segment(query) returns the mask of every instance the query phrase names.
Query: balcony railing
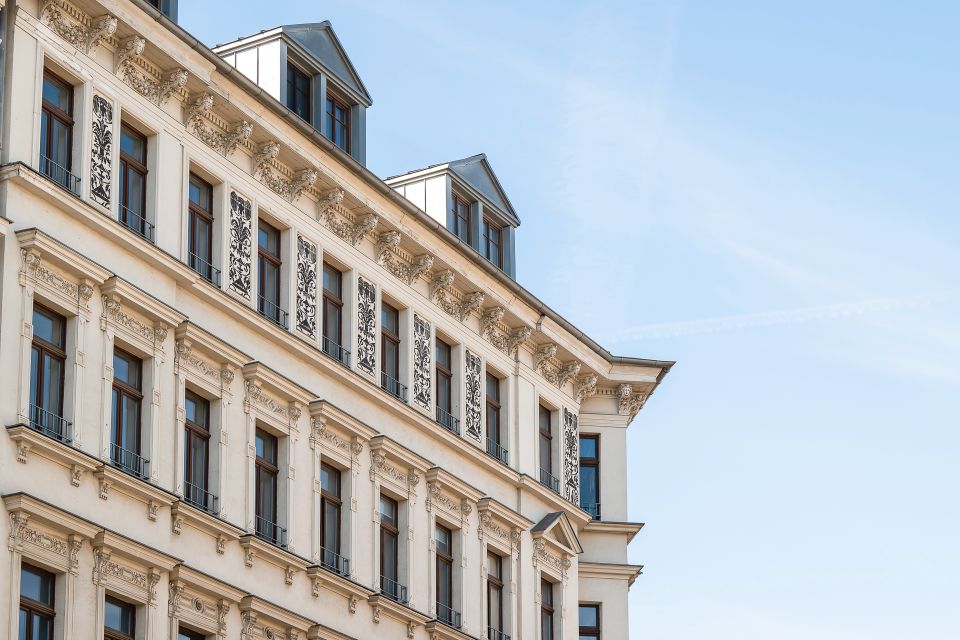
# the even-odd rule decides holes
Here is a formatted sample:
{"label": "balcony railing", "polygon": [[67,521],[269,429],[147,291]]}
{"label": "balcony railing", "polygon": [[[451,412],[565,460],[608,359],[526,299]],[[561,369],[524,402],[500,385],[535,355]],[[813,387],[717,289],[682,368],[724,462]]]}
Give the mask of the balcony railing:
{"label": "balcony railing", "polygon": [[493,439],[488,438],[486,442],[486,450],[488,454],[497,459],[504,464],[509,466],[509,451]]}
{"label": "balcony railing", "polygon": [[580,506],[583,510],[587,512],[592,516],[593,520],[601,520],[601,507],[600,503],[596,502],[587,502],[581,501]]}
{"label": "balcony railing", "polygon": [[39,169],[41,173],[51,179],[54,183],[75,195],[79,195],[79,189],[80,179],[72,174],[69,170],[41,154],[40,158]]}
{"label": "balcony railing", "polygon": [[68,444],[72,441],[72,423],[59,416],[36,405],[31,404],[29,418],[31,427],[55,439]]}
{"label": "balcony railing", "polygon": [[350,364],[350,352],[346,349],[326,336],[322,336],[322,351],[345,366],[349,368]]}
{"label": "balcony railing", "polygon": [[288,315],[287,312],[271,301],[262,296],[258,296],[258,312],[269,320],[285,329],[287,328]]}
{"label": "balcony railing", "polygon": [[441,622],[456,629],[460,629],[462,625],[461,618],[461,613],[442,603],[438,602],[437,605],[437,619]]}
{"label": "balcony railing", "polygon": [[548,488],[552,491],[558,494],[560,493],[560,482],[558,478],[554,476],[549,472],[541,468],[540,471],[540,483]]}
{"label": "balcony railing", "polygon": [[507,634],[492,627],[488,627],[487,632],[487,640],[510,640],[510,636]]}
{"label": "balcony railing", "polygon": [[436,409],[436,421],[442,426],[456,435],[461,435],[459,419],[454,416],[441,407],[437,406]]}
{"label": "balcony railing", "polygon": [[381,371],[381,387],[389,393],[404,402],[407,402],[407,387],[394,378],[389,375],[384,371]]}
{"label": "balcony railing", "polygon": [[111,461],[113,465],[119,468],[123,471],[142,479],[147,479],[148,475],[147,472],[149,461],[136,452],[126,449],[115,443],[111,443]]}
{"label": "balcony railing", "polygon": [[189,253],[188,258],[188,266],[199,274],[203,278],[219,288],[221,280],[221,271],[211,264],[193,253]]}
{"label": "balcony railing", "polygon": [[397,602],[403,603],[407,603],[407,587],[398,582],[381,575],[380,582],[380,590],[383,595]]}
{"label": "balcony railing", "polygon": [[287,544],[286,539],[287,532],[285,528],[263,517],[257,516],[255,518],[256,529],[255,532],[256,536],[272,544],[285,548]]}
{"label": "balcony railing", "polygon": [[342,556],[331,550],[321,548],[320,553],[320,563],[322,567],[337,574],[348,578],[350,574],[349,563],[349,559]]}
{"label": "balcony railing", "polygon": [[193,506],[212,514],[218,514],[218,497],[198,486],[184,481],[184,500]]}
{"label": "balcony railing", "polygon": [[147,221],[145,217],[129,208],[121,204],[118,213],[118,221],[151,243],[155,243],[155,232],[154,225]]}

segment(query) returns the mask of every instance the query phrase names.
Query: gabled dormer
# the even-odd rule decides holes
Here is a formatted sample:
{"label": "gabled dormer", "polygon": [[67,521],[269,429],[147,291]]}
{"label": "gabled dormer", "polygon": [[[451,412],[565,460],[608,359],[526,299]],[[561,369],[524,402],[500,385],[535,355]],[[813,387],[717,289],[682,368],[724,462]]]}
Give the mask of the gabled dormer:
{"label": "gabled dormer", "polygon": [[512,277],[516,277],[515,244],[515,231],[520,221],[485,155],[480,154],[463,159],[436,165],[387,178],[385,182],[448,229],[494,265]]}
{"label": "gabled dormer", "polygon": [[178,0],[146,0],[148,4],[154,7],[169,18],[173,22],[177,23],[178,5]]}
{"label": "gabled dormer", "polygon": [[329,22],[282,26],[215,47],[215,52],[359,162],[365,164],[365,132],[366,110],[372,103],[370,96]]}

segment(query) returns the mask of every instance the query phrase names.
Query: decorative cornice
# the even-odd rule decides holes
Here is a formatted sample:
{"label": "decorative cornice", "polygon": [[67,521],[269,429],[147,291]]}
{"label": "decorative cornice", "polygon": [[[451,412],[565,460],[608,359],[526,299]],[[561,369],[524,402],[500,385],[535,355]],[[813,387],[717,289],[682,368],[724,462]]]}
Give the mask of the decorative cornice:
{"label": "decorative cornice", "polygon": [[479,290],[465,296],[462,301],[458,302],[454,293],[453,283],[455,278],[455,273],[448,269],[434,273],[431,282],[431,300],[449,314],[462,322],[473,312],[480,308],[485,298],[485,294]]}
{"label": "decorative cornice", "polygon": [[121,42],[117,52],[118,59],[117,66],[117,72],[132,88],[145,97],[162,106],[173,92],[185,86],[188,76],[187,70],[181,68],[175,69],[163,75],[159,81],[152,79],[136,65],[136,60],[144,51],[146,42],[144,38],[136,35]]}
{"label": "decorative cornice", "polygon": [[319,176],[318,170],[314,168],[308,168],[295,173],[290,180],[277,175],[271,163],[279,156],[280,144],[275,141],[270,141],[259,146],[253,158],[254,170],[254,177],[259,179],[272,190],[293,204],[305,190],[313,186]]}
{"label": "decorative cornice", "polygon": [[505,313],[504,307],[496,306],[487,309],[481,313],[481,335],[486,338],[496,347],[509,356],[513,356],[521,344],[531,336],[533,331],[530,327],[524,326],[505,331],[498,326]]}
{"label": "decorative cornice", "polygon": [[233,124],[227,132],[221,132],[210,126],[207,121],[212,111],[214,99],[210,93],[202,93],[190,102],[186,110],[186,124],[200,140],[223,155],[228,156],[241,145],[249,139],[253,131],[253,125],[244,120]]}
{"label": "decorative cornice", "polygon": [[340,220],[337,214],[345,194],[342,189],[336,188],[324,195],[318,203],[318,220],[322,220],[330,230],[353,246],[357,246],[364,237],[375,229],[379,221],[379,215],[372,213],[362,216],[350,223]]}
{"label": "decorative cornice", "polygon": [[570,361],[557,365],[553,362],[559,347],[554,343],[546,343],[536,348],[534,355],[534,368],[549,382],[560,388],[572,380],[578,375],[582,365],[579,361]]}
{"label": "decorative cornice", "polygon": [[592,373],[588,373],[577,377],[574,383],[574,393],[578,402],[582,402],[584,398],[593,394],[597,385],[599,378],[597,374]]}
{"label": "decorative cornice", "polygon": [[85,53],[89,53],[93,49],[109,38],[115,33],[118,23],[117,18],[109,14],[92,19],[77,11],[80,24],[75,24],[66,18],[65,13],[67,13],[58,0],[43,0],[40,13],[41,18],[46,20],[51,29],[64,39]]}
{"label": "decorative cornice", "polygon": [[422,254],[415,257],[410,263],[398,257],[394,251],[399,245],[402,237],[398,231],[390,230],[379,234],[377,246],[377,260],[380,265],[385,267],[398,278],[411,285],[432,268],[435,258],[429,254]]}
{"label": "decorative cornice", "polygon": [[617,388],[618,406],[618,410],[620,414],[628,415],[631,421],[642,407],[647,397],[643,392],[634,392],[632,386],[627,383],[622,383]]}

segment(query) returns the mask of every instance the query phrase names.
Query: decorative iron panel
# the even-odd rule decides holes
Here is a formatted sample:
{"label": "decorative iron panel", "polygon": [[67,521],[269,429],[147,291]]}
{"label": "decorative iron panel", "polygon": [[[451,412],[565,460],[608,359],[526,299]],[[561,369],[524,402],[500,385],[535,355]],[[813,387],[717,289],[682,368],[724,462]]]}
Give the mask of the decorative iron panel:
{"label": "decorative iron panel", "polygon": [[229,276],[230,288],[245,297],[249,299],[251,295],[252,244],[252,209],[251,202],[243,198],[235,192],[231,192]]}
{"label": "decorative iron panel", "polygon": [[579,462],[579,447],[578,418],[577,414],[563,408],[563,457],[564,479],[564,497],[574,504],[579,505],[580,491]]}
{"label": "decorative iron panel", "polygon": [[298,330],[312,338],[316,337],[317,285],[317,247],[298,234],[297,239],[297,294],[296,321]]}
{"label": "decorative iron panel", "polygon": [[112,175],[113,117],[113,107],[111,103],[99,95],[94,94],[93,99],[92,141],[91,168],[91,200],[107,208],[110,206]]}
{"label": "decorative iron panel", "polygon": [[431,409],[432,384],[431,365],[432,361],[430,344],[431,330],[430,323],[419,316],[414,314],[414,401],[425,409]]}
{"label": "decorative iron panel", "polygon": [[376,313],[375,308],[376,290],[374,285],[362,277],[358,277],[358,316],[357,363],[360,368],[371,374],[375,374],[376,366]]}
{"label": "decorative iron panel", "polygon": [[481,358],[467,350],[465,366],[465,384],[466,400],[465,404],[466,414],[466,434],[479,442],[482,438],[481,413],[481,400],[482,396],[481,389],[482,365]]}

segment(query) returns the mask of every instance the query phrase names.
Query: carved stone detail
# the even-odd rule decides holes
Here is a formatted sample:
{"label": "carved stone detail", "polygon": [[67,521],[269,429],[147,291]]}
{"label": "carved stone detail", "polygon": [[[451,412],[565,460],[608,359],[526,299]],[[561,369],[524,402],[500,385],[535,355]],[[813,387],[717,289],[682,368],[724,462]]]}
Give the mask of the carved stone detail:
{"label": "carved stone detail", "polygon": [[481,335],[486,338],[496,347],[508,355],[513,356],[521,344],[527,340],[532,334],[532,329],[526,325],[505,331],[498,326],[505,313],[504,307],[496,306],[487,309],[481,313]]}
{"label": "carved stone detail", "polygon": [[229,283],[232,290],[249,299],[251,295],[252,245],[252,207],[250,201],[243,198],[232,190],[230,197],[231,208],[230,213]]}
{"label": "carved stone detail", "polygon": [[574,393],[578,402],[582,402],[584,398],[593,394],[595,390],[598,380],[597,374],[591,373],[587,373],[587,374],[577,377],[574,383]]}
{"label": "carved stone detail", "polygon": [[466,412],[465,419],[465,430],[467,435],[480,443],[482,437],[481,414],[481,392],[482,362],[480,357],[466,349],[465,356],[465,385],[466,397],[465,408]]}
{"label": "carved stone detail", "polygon": [[244,120],[233,124],[227,132],[221,132],[208,124],[208,119],[212,109],[214,100],[212,95],[208,93],[202,93],[191,101],[186,110],[186,122],[189,129],[193,131],[194,135],[211,148],[219,152],[224,156],[228,156],[249,139],[253,132],[253,125]]}
{"label": "carved stone detail", "polygon": [[563,459],[564,481],[564,497],[572,503],[579,506],[580,489],[579,466],[579,446],[578,415],[564,408],[563,413]]}
{"label": "carved stone detail", "polygon": [[422,254],[415,257],[410,263],[398,257],[394,251],[398,247],[402,237],[398,231],[391,230],[381,233],[378,238],[377,248],[378,262],[406,284],[411,285],[432,268],[434,260],[433,256],[429,254]]}
{"label": "carved stone detail", "polygon": [[627,383],[622,383],[617,387],[618,407],[619,413],[627,415],[631,421],[642,407],[647,397],[643,392],[634,392],[632,386]]}
{"label": "carved stone detail", "polygon": [[478,291],[468,294],[461,301],[457,301],[453,285],[455,276],[452,270],[444,270],[434,274],[431,283],[431,300],[449,314],[462,322],[473,312],[480,308],[485,298],[485,293]]}
{"label": "carved stone detail", "polygon": [[560,388],[572,380],[578,375],[582,365],[577,361],[570,361],[556,365],[555,359],[558,347],[555,343],[546,343],[537,347],[534,353],[534,368],[549,382]]}
{"label": "carved stone detail", "polygon": [[362,277],[358,277],[358,326],[357,365],[362,369],[372,375],[376,369],[376,312],[375,308],[376,296],[376,290],[374,285]]}
{"label": "carved stone detail", "polygon": [[144,51],[146,42],[142,37],[134,36],[123,41],[118,50],[118,57],[117,70],[120,76],[136,91],[161,107],[173,93],[186,85],[188,74],[186,70],[181,68],[166,73],[158,81],[151,78],[137,65],[136,60]]}
{"label": "carved stone detail", "polygon": [[323,221],[330,230],[353,246],[357,246],[364,237],[375,229],[379,221],[379,215],[372,213],[364,215],[351,222],[339,219],[338,212],[343,213],[340,207],[345,194],[342,189],[337,188],[329,192],[322,197],[318,205],[318,220]]}
{"label": "carved stone detail", "polygon": [[296,328],[312,338],[316,338],[317,286],[317,247],[298,234],[297,239],[297,288],[296,311]]}
{"label": "carved stone detail", "polygon": [[273,166],[280,150],[280,144],[274,140],[260,146],[254,155],[253,161],[254,167],[254,176],[279,195],[292,203],[296,201],[305,190],[313,186],[319,176],[318,170],[311,168],[305,169],[295,173],[291,179],[284,178],[277,174]]}
{"label": "carved stone detail", "polygon": [[93,99],[92,139],[91,160],[90,194],[93,201],[105,207],[110,208],[112,177],[113,121],[113,105],[107,100],[98,94],[94,94]]}
{"label": "carved stone detail", "polygon": [[414,313],[414,372],[413,397],[415,402],[422,407],[429,410],[431,408],[432,390],[432,354],[430,346],[431,332],[430,323],[418,315]]}
{"label": "carved stone detail", "polygon": [[[117,18],[109,14],[90,20],[89,27],[85,24],[77,24],[67,19],[63,8],[58,0],[43,0],[40,15],[54,31],[64,39],[85,53],[89,52],[115,33],[118,23]],[[86,16],[82,16],[82,22],[87,22]]]}

